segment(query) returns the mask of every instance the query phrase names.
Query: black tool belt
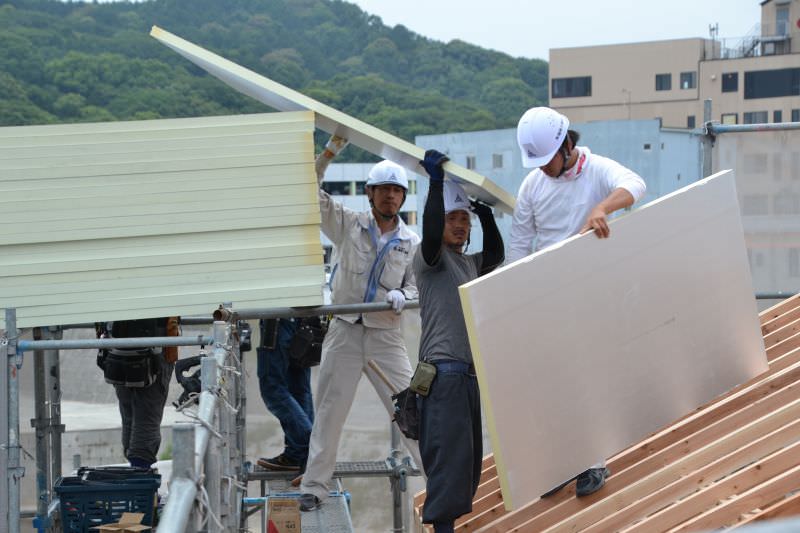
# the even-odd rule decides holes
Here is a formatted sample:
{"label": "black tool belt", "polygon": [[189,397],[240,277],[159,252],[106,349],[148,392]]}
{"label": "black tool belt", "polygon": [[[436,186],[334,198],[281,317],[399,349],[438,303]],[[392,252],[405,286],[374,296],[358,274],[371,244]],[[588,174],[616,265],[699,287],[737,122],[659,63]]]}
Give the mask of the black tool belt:
{"label": "black tool belt", "polygon": [[161,363],[159,359],[163,357],[160,348],[139,350],[134,349],[128,350],[122,349],[102,350],[98,356],[97,363],[103,371],[106,382],[115,385],[120,385],[133,388],[141,388],[150,386],[155,382],[158,376]]}

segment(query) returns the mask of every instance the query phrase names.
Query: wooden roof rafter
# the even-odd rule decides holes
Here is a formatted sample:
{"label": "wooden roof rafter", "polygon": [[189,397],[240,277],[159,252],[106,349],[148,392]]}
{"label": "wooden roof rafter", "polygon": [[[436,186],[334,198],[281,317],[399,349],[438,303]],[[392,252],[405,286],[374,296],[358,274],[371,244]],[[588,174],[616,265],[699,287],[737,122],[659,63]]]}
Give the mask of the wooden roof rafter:
{"label": "wooden roof rafter", "polygon": [[[800,316],[800,296],[794,296],[761,313],[760,320],[764,339],[781,331],[784,339],[768,343],[769,370],[609,459],[608,465],[612,472],[604,489],[589,497],[575,498],[573,483],[552,497],[536,500],[512,512],[507,512],[502,502],[491,455],[486,457],[480,487],[492,487],[476,496],[473,512],[457,520],[456,531],[489,533],[516,532],[695,531],[718,528],[735,528],[761,520],[800,515],[800,334],[792,329]],[[415,497],[415,508],[419,516],[424,499],[424,491]]]}

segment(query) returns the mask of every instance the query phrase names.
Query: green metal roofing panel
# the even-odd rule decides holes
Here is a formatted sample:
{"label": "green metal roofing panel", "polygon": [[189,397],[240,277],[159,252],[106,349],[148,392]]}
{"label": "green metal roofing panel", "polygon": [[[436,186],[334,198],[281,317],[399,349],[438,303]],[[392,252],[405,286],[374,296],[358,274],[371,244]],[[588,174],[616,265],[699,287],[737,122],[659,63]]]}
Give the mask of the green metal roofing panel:
{"label": "green metal roofing panel", "polygon": [[209,312],[226,300],[240,307],[321,305],[323,276],[316,179],[313,163],[314,113],[300,112],[128,122],[0,128],[0,308],[16,307],[19,328]]}

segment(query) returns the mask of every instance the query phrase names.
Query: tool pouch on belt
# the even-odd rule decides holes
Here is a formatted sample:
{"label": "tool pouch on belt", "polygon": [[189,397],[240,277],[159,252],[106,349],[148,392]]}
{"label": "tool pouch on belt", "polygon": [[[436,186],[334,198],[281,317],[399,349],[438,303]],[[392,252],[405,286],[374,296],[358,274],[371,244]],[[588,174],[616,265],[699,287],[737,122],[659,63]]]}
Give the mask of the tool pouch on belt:
{"label": "tool pouch on belt", "polygon": [[103,363],[104,378],[107,383],[134,388],[141,388],[151,386],[156,380],[158,375],[160,362],[158,358],[164,358],[159,348],[142,350],[131,350],[113,349],[106,352]]}
{"label": "tool pouch on belt", "polygon": [[414,392],[420,396],[427,397],[430,392],[431,385],[437,373],[436,366],[430,363],[420,361],[417,366],[411,380],[409,388]]}
{"label": "tool pouch on belt", "polygon": [[[103,370],[105,381],[111,384],[135,388],[141,388],[150,386],[156,381],[161,369],[161,360],[166,358],[177,359],[177,349],[171,350],[160,347],[151,348],[100,350],[97,360],[98,366]],[[176,317],[171,318],[141,319],[110,322],[96,325],[98,336],[104,338],[126,338],[174,336],[179,334],[179,323]]]}
{"label": "tool pouch on belt", "polygon": [[394,419],[398,427],[407,438],[415,440],[419,440],[419,416],[417,404],[417,395],[410,389],[405,389],[392,396],[394,403]]}
{"label": "tool pouch on belt", "polygon": [[303,318],[298,321],[297,329],[289,344],[289,354],[293,365],[300,368],[309,368],[318,365],[321,360],[322,343],[327,332],[327,326],[323,324],[319,317]]}

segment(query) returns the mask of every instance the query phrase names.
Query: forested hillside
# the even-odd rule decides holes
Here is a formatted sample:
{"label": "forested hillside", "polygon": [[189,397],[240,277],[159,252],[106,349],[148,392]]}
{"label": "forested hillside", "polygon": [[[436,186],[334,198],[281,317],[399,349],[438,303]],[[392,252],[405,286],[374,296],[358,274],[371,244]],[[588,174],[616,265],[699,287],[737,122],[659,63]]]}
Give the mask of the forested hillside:
{"label": "forested hillside", "polygon": [[544,61],[516,58],[458,41],[442,43],[419,36],[402,26],[386,27],[378,17],[368,15],[353,4],[337,0],[152,0],[139,3],[88,3],[51,0],[0,0],[0,125],[122,120],[261,112],[269,108],[226,87],[147,35],[154,24],[363,120],[409,140],[418,134],[511,127],[526,108],[547,101],[547,65]]}

